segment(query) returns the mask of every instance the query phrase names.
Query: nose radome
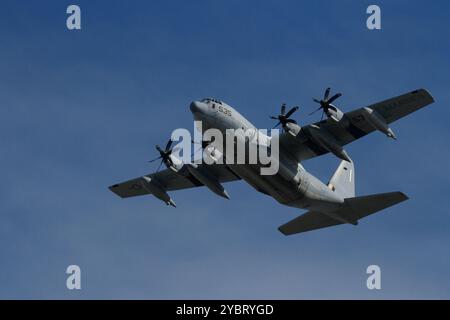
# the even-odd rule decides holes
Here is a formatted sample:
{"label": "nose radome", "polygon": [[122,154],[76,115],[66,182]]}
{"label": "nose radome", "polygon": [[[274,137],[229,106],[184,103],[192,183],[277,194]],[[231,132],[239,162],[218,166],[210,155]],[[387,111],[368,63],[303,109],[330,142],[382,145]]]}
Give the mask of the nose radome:
{"label": "nose radome", "polygon": [[206,111],[207,109],[207,105],[205,103],[198,101],[193,101],[190,105],[190,109],[192,113],[201,113]]}

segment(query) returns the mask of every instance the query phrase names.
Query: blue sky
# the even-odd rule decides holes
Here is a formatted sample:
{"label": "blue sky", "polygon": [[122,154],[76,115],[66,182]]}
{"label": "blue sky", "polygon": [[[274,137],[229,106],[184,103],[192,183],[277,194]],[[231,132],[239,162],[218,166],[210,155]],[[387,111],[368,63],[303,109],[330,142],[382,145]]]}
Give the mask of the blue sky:
{"label": "blue sky", "polygon": [[[2,1],[0,13],[0,130],[2,181],[0,189],[0,298],[99,298],[152,299],[177,298],[450,298],[450,226],[448,122],[450,55],[448,1],[377,1],[382,11],[382,31],[370,31],[365,27],[367,1],[96,1],[75,1],[82,9],[82,31],[68,31],[65,26],[67,1]],[[402,190],[412,199],[362,221],[358,227],[340,226],[286,238],[276,228],[302,212],[281,205],[241,182],[226,185],[232,201],[227,201],[202,188],[172,193],[179,208],[168,207],[151,196],[122,200],[107,190],[107,185],[154,171],[156,167],[145,162],[155,155],[154,144],[165,142],[174,128],[194,128],[188,106],[190,101],[210,95],[225,100],[261,129],[274,125],[268,117],[278,111],[281,102],[302,107],[295,117],[302,124],[318,119],[306,116],[314,107],[311,98],[320,96],[328,85],[344,94],[337,105],[346,111],[418,88],[428,88],[437,102],[393,125],[399,140],[394,142],[377,132],[346,147],[356,163],[357,195]],[[340,162],[330,154],[304,163],[306,169],[326,181]],[[67,291],[65,268],[72,263],[82,267],[82,291]],[[372,263],[382,267],[382,290],[370,292],[366,287],[366,267]]]}

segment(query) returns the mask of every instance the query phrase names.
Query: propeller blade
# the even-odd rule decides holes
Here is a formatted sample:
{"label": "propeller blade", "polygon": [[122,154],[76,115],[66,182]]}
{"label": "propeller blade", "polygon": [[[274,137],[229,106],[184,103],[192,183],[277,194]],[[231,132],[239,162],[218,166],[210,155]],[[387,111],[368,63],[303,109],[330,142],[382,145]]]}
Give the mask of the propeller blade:
{"label": "propeller blade", "polygon": [[[195,142],[193,139],[191,140],[192,144],[196,145],[200,145],[202,148],[203,146],[205,142],[205,141],[202,140]],[[175,149],[174,147],[174,150],[179,149],[177,146]]]}
{"label": "propeller blade", "polygon": [[317,99],[313,98],[313,101],[320,104],[320,101]]}
{"label": "propeller blade", "polygon": [[160,156],[156,158],[148,161],[150,163],[162,158],[162,156]]}
{"label": "propeller blade", "polygon": [[156,171],[157,172],[159,172],[160,169],[163,162],[163,161],[162,159]]}
{"label": "propeller blade", "polygon": [[[198,149],[204,149],[214,142],[214,139],[211,140],[213,141],[206,141],[202,140],[198,142],[196,142],[193,140],[190,141],[195,145],[200,145],[200,148]],[[180,148],[177,147],[172,150],[175,151]],[[273,118],[277,120],[279,119],[277,118]]]}
{"label": "propeller blade", "polygon": [[294,124],[298,123],[293,119],[286,119],[285,122],[288,123],[296,123]]}
{"label": "propeller blade", "polygon": [[270,116],[271,119],[278,120],[278,117],[272,116]]}
{"label": "propeller blade", "polygon": [[203,149],[207,147],[214,142],[214,138],[212,141],[202,141],[201,146]]}
{"label": "propeller blade", "polygon": [[288,118],[295,112],[300,108],[297,106],[296,106],[294,107],[289,111],[288,112],[285,116],[287,118]]}
{"label": "propeller blade", "polygon": [[198,148],[194,151],[194,155],[195,154],[204,148],[200,147]]}
{"label": "propeller blade", "polygon": [[321,109],[323,108],[321,107],[318,108],[309,114],[307,115],[310,116],[315,113]]}
{"label": "propeller blade", "polygon": [[329,96],[330,92],[331,89],[329,88],[327,88],[324,94],[324,100],[327,100]]}
{"label": "propeller blade", "polygon": [[281,106],[281,115],[284,115],[285,113],[286,105],[284,102]]}
{"label": "propeller blade", "polygon": [[172,145],[172,141],[170,138],[166,145],[165,150],[166,151],[170,150],[170,148]]}
{"label": "propeller blade", "polygon": [[178,147],[176,147],[172,149],[171,150],[171,154],[176,152],[182,149],[183,148],[176,146]]}
{"label": "propeller blade", "polygon": [[156,148],[160,153],[164,151],[159,147],[161,146],[157,145],[155,146]]}
{"label": "propeller blade", "polygon": [[321,120],[322,122],[325,112],[326,111],[323,111],[321,115]]}
{"label": "propeller blade", "polygon": [[213,141],[203,141],[202,140],[201,145],[194,153],[195,153],[202,149],[206,149],[209,145],[213,143]]}
{"label": "propeller blade", "polygon": [[278,122],[272,129],[274,129],[278,127],[281,123],[282,122]]}
{"label": "propeller blade", "polygon": [[330,104],[335,100],[341,96],[343,95],[340,93],[338,93],[336,94],[330,98],[327,102],[329,104]]}
{"label": "propeller blade", "polygon": [[[195,145],[194,146],[200,145],[200,147],[195,150],[194,149],[194,154],[195,154],[200,150],[202,149],[203,141],[196,142],[192,139],[191,138],[191,143]],[[176,147],[175,149],[177,149]]]}

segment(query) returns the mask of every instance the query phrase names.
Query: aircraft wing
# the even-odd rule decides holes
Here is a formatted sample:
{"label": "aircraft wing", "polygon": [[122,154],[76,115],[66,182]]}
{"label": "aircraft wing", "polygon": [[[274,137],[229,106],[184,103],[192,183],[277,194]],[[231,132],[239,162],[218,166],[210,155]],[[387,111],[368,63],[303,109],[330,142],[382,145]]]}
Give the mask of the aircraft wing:
{"label": "aircraft wing", "polygon": [[[370,133],[376,129],[368,122],[364,108],[359,108],[344,114],[345,124],[328,119],[303,127],[300,133],[295,137],[287,132],[280,133],[280,147],[291,154],[297,161],[301,161],[315,157],[329,152],[328,150],[313,141],[308,133],[309,129],[313,129],[318,127],[320,131],[333,138],[337,144],[341,147]],[[393,122],[434,102],[433,98],[426,89],[420,89],[367,106],[377,112],[388,124]]]}
{"label": "aircraft wing", "polygon": [[[193,176],[184,167],[178,173],[170,169],[166,169],[158,172],[146,175],[147,177],[157,181],[166,191],[170,191],[190,188],[195,187],[202,186],[204,185]],[[109,189],[120,197],[124,198],[149,194],[149,192],[142,186],[142,177],[137,177],[137,178],[126,181],[110,186]],[[221,164],[214,164],[210,165],[202,164],[198,166],[201,167],[207,166],[204,169],[208,171],[210,175],[216,178],[220,182],[229,182],[241,179],[231,171],[228,166]]]}

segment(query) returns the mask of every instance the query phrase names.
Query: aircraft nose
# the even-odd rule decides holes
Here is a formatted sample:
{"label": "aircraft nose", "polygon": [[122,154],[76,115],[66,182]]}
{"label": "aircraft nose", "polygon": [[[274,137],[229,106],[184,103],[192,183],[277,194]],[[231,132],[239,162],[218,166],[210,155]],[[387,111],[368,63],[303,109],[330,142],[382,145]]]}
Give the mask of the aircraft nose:
{"label": "aircraft nose", "polygon": [[207,108],[207,105],[205,103],[198,101],[193,101],[190,105],[190,109],[192,113],[202,113],[206,112]]}

